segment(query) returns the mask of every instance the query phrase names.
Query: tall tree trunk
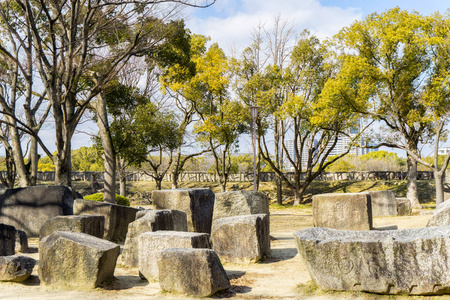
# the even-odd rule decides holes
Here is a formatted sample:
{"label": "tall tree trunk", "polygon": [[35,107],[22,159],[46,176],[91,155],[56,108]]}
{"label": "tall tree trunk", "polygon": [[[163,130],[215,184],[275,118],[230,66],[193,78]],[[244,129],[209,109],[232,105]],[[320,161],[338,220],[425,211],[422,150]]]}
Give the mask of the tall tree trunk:
{"label": "tall tree trunk", "polygon": [[39,163],[38,147],[37,140],[33,137],[31,137],[30,153],[29,157],[30,161],[30,168],[29,173],[30,185],[35,186],[37,183],[38,161]]}
{"label": "tall tree trunk", "polygon": [[97,97],[96,113],[97,115],[97,125],[99,129],[99,134],[102,144],[104,151],[104,166],[105,170],[104,175],[104,202],[111,203],[115,203],[116,185],[116,157],[114,147],[110,133],[108,120],[107,115],[106,102],[104,98],[100,93]]}
{"label": "tall tree trunk", "polygon": [[155,176],[155,181],[157,190],[162,190],[162,179],[164,179],[157,176]]}
{"label": "tall tree trunk", "polygon": [[444,201],[444,176],[440,173],[442,172],[434,171],[435,182],[436,190],[436,208],[438,208],[440,204],[442,204]]}
{"label": "tall tree trunk", "polygon": [[407,155],[407,164],[408,168],[407,181],[407,190],[406,197],[410,200],[412,208],[421,208],[421,206],[419,202],[417,190],[417,163],[411,156]]}
{"label": "tall tree trunk", "polygon": [[180,173],[180,169],[181,151],[181,147],[180,145],[177,149],[177,151],[174,164],[171,175],[172,189],[177,189],[178,187],[178,178]]}
{"label": "tall tree trunk", "polygon": [[[275,121],[275,129],[274,133],[275,145],[275,152],[276,168],[280,170],[282,170],[282,166],[281,157],[282,154],[280,150],[281,150],[280,144],[281,136],[281,131],[280,124],[278,118],[276,118]],[[276,173],[275,177],[276,176],[275,180],[277,195],[276,194],[277,204],[281,205],[283,201],[282,196],[282,179],[280,175]]]}
{"label": "tall tree trunk", "polygon": [[70,155],[68,159],[61,159],[57,157],[53,160],[55,167],[55,185],[57,185],[71,187],[71,172]]}
{"label": "tall tree trunk", "polygon": [[[16,126],[10,126],[10,133],[12,148],[12,153],[16,169],[19,179],[19,184],[21,187],[25,187],[29,186],[29,178],[25,163],[20,141],[20,135]],[[7,117],[8,122],[15,124],[15,119]]]}
{"label": "tall tree trunk", "polygon": [[126,172],[126,164],[124,160],[119,157],[116,157],[117,165],[117,172],[119,176],[119,194],[122,196],[126,197],[127,193],[126,183],[127,179]]}

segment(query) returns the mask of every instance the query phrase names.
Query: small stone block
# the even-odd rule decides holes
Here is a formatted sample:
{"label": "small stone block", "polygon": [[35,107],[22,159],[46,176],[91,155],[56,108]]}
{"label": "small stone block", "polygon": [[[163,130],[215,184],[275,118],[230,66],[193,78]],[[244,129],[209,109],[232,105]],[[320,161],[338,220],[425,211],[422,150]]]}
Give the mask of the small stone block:
{"label": "small stone block", "polygon": [[16,229],[16,240],[15,245],[16,251],[22,252],[26,252],[28,249],[28,238],[25,232],[21,230]]}
{"label": "small stone block", "polygon": [[368,191],[367,193],[371,196],[372,208],[372,216],[393,216],[397,215],[397,201],[393,192],[394,191]]}
{"label": "small stone block", "polygon": [[53,231],[69,231],[74,232],[85,233],[102,239],[104,232],[104,227],[105,217],[100,215],[73,215],[71,216],[58,216],[51,219],[46,222],[40,231],[40,238],[50,235]]}
{"label": "small stone block", "polygon": [[14,255],[15,253],[16,230],[14,226],[12,226],[4,224],[0,224],[0,256],[7,256]]}
{"label": "small stone block", "polygon": [[28,278],[31,274],[34,267],[36,263],[36,260],[30,257],[13,255],[11,256],[0,256],[0,281],[22,282]]}
{"label": "small stone block", "polygon": [[411,202],[409,199],[405,198],[397,198],[397,211],[399,216],[404,216],[411,215],[412,211]]}

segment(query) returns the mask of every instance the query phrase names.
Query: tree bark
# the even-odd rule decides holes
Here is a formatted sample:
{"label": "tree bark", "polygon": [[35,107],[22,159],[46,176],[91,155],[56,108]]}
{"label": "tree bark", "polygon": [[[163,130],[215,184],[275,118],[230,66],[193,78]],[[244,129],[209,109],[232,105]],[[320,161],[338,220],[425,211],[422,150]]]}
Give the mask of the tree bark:
{"label": "tree bark", "polygon": [[439,172],[434,171],[436,172],[434,172],[436,191],[436,208],[438,208],[440,204],[442,204],[444,201],[444,181],[443,183],[444,176]]}
{"label": "tree bark", "polygon": [[409,155],[407,155],[408,174],[407,175],[407,190],[406,197],[410,200],[412,208],[421,208],[421,206],[419,202],[417,190],[417,162]]}

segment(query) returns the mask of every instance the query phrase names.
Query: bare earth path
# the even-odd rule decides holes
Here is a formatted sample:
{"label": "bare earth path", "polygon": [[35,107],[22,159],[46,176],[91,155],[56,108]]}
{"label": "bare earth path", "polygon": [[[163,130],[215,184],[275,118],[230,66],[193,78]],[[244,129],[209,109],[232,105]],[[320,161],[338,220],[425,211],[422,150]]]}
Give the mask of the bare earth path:
{"label": "bare earth path", "polygon": [[[302,258],[298,255],[292,232],[312,226],[311,210],[285,209],[271,212],[271,235],[273,239],[271,245],[271,255],[261,263],[248,265],[230,264],[223,265],[231,279],[232,287],[228,290],[219,293],[212,298],[256,299],[352,299],[360,296],[365,299],[397,299],[393,297],[366,294],[344,293],[328,293],[317,291],[306,293],[298,285],[308,286],[310,277]],[[135,300],[146,299],[190,299],[184,296],[162,293],[157,282],[142,281],[139,277],[137,268],[127,268],[119,264],[115,273],[116,280],[107,286],[87,291],[70,291],[46,287],[39,284],[36,266],[31,278],[23,284],[6,282],[0,283],[0,299],[62,299],[66,300],[99,299],[131,299]],[[424,227],[431,215],[420,215],[416,216],[374,218],[374,227],[385,227],[397,225],[398,229]],[[33,239],[30,244],[35,253],[26,253],[38,260],[37,245],[37,240]],[[414,297],[408,299],[435,299],[427,297]],[[447,295],[438,299],[450,299]]]}

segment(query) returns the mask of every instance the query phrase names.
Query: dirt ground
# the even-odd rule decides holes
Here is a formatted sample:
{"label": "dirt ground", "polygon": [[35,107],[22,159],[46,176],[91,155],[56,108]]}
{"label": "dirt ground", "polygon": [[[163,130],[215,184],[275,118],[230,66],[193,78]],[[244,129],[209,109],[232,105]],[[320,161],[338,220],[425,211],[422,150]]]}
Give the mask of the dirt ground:
{"label": "dirt ground", "polygon": [[[232,264],[223,264],[233,284],[230,289],[217,293],[213,298],[250,299],[313,299],[317,300],[334,299],[351,299],[355,298],[372,299],[395,299],[400,298],[395,296],[384,296],[359,293],[325,292],[319,290],[310,283],[310,276],[303,260],[297,252],[293,236],[294,232],[312,226],[312,220],[311,209],[291,209],[273,210],[270,217],[272,238],[271,247],[271,254],[262,262],[248,265]],[[119,263],[115,272],[115,281],[105,286],[92,290],[64,290],[40,285],[36,266],[31,277],[23,283],[12,283],[6,282],[0,283],[0,299],[63,299],[67,300],[96,299],[131,299],[135,300],[146,299],[190,299],[184,296],[167,293],[161,291],[157,282],[149,282],[141,280],[138,275],[138,269],[125,267]],[[416,216],[374,218],[374,227],[379,228],[383,227],[396,226],[400,229],[425,227],[431,215],[414,215]],[[33,238],[30,242],[31,252],[26,254],[38,260],[37,245],[37,240]],[[434,297],[399,297],[403,299],[434,299]],[[437,299],[450,299],[447,295]]]}

